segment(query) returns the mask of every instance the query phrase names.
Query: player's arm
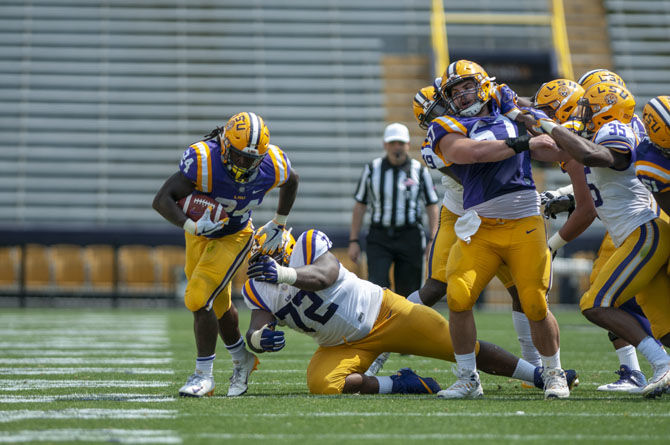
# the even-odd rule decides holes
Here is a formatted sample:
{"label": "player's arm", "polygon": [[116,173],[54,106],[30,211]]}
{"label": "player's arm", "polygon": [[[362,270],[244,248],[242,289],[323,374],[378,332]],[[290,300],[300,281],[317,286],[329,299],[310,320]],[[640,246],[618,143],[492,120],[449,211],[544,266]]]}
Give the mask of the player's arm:
{"label": "player's arm", "polygon": [[195,186],[185,175],[180,172],[176,172],[166,180],[156,194],[153,201],[152,206],[160,215],[173,224],[179,227],[183,227],[188,218],[176,203],[180,199],[190,194],[195,190]]}
{"label": "player's arm", "polygon": [[586,179],[583,166],[575,160],[571,160],[566,163],[564,167],[570,177],[573,187],[573,191],[575,202],[575,210],[571,213],[566,222],[557,233],[552,236],[548,242],[553,253],[567,243],[573,240],[587,229],[596,217],[596,211]]}
{"label": "player's arm", "polygon": [[330,252],[326,252],[321,255],[311,264],[295,268],[282,266],[277,263],[272,257],[265,255],[259,258],[259,260],[249,265],[248,272],[248,277],[259,281],[263,281],[273,283],[284,283],[292,285],[300,289],[310,291],[316,291],[324,289],[332,285],[336,280],[339,274],[339,262],[335,256]]}
{"label": "player's arm", "polygon": [[272,313],[264,310],[255,309],[251,311],[251,317],[249,327],[245,335],[248,347],[257,353],[270,352],[275,352],[283,348],[285,344],[284,332],[280,331],[275,331],[276,319]]}
{"label": "player's arm", "polygon": [[289,176],[285,183],[279,186],[279,198],[276,213],[285,217],[289,214],[297,195],[299,181],[299,177],[295,170],[291,169]]}
{"label": "player's arm", "polygon": [[528,135],[524,135],[503,140],[485,140],[481,141],[471,139],[459,133],[449,133],[440,139],[437,148],[440,151],[443,158],[458,164],[467,164],[493,162],[502,161],[526,150],[531,150],[555,147],[555,143],[552,142],[547,138],[541,136],[531,137]]}
{"label": "player's arm", "polygon": [[583,138],[563,127],[552,122],[551,124],[542,123],[543,129],[556,141],[557,145],[567,152],[573,158],[580,163],[586,166],[599,167],[611,167],[621,170],[627,168],[630,163],[630,154],[615,151],[611,150],[604,146],[596,144]]}

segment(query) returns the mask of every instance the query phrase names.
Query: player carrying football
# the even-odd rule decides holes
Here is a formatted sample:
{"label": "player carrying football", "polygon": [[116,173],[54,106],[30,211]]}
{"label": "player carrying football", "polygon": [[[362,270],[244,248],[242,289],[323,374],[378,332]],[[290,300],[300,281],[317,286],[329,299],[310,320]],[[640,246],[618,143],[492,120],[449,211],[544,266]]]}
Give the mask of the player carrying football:
{"label": "player carrying football", "polygon": [[[224,128],[218,127],[200,141],[189,146],[183,154],[178,171],[167,179],[154,198],[153,206],[166,220],[185,230],[186,252],[185,274],[188,280],[184,298],[186,307],[193,312],[197,355],[195,371],[179,391],[179,395],[197,397],[214,394],[213,366],[217,336],[219,333],[234,361],[228,396],[238,396],[246,393],[248,377],[258,364],[256,356],[247,350],[239,331],[237,310],[231,302],[231,279],[246,257],[252,244],[254,229],[250,218],[252,209],[258,207],[267,193],[275,187],[279,187],[279,199],[275,218],[261,228],[257,234],[265,234],[263,248],[270,253],[276,250],[281,241],[287,217],[297,194],[298,178],[287,157],[280,148],[269,143],[269,130],[260,116],[250,112],[242,112],[230,118]],[[175,202],[195,191],[209,195],[224,206],[227,217],[220,221],[212,222],[208,211],[197,221],[191,220]]]}

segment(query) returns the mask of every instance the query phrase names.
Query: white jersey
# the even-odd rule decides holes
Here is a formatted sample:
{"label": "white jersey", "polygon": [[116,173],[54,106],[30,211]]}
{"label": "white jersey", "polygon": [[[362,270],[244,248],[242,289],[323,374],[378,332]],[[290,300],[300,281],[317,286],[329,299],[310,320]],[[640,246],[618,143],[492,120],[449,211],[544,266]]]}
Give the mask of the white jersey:
{"label": "white jersey", "polygon": [[[651,209],[655,207],[655,201],[650,193],[636,177],[634,165],[631,161],[625,170],[616,170],[612,168],[598,167],[585,167],[586,178],[599,217],[610,234],[614,243],[618,247],[639,226],[657,217],[656,213]],[[614,151],[632,154],[638,142],[635,134],[631,127],[618,121],[612,121],[602,126],[592,139],[594,143],[605,146]]]}
{"label": "white jersey", "polygon": [[[463,186],[448,175],[442,175],[441,182],[446,188],[442,204],[446,208],[453,213],[460,216],[464,215],[465,211],[463,208]],[[421,150],[422,157],[425,163],[429,168],[438,170],[447,166],[433,151],[429,146],[424,146]]]}
{"label": "white jersey", "polygon": [[[260,309],[272,313],[277,319],[279,325],[286,326],[313,337],[320,346],[333,346],[358,340],[369,334],[378,316],[382,301],[383,291],[381,287],[359,278],[340,264],[338,278],[330,287],[317,291],[305,291],[286,284],[275,284],[253,280],[248,280],[242,290],[245,302],[250,309]],[[299,236],[290,258],[289,266],[295,268],[311,264],[331,248],[332,243],[325,234],[317,230],[309,230]]]}

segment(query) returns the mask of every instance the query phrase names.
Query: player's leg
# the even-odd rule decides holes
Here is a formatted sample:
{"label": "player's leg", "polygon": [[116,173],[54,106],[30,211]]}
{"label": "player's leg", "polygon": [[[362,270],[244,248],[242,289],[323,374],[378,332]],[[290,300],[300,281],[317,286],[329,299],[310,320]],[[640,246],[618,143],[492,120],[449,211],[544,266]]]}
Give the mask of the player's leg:
{"label": "player's leg", "polygon": [[471,237],[470,244],[459,239],[452,248],[447,262],[447,301],[449,308],[449,330],[453,344],[457,368],[458,381],[449,388],[440,393],[441,398],[462,397],[463,389],[473,386],[473,381],[478,379],[475,350],[476,334],[476,328],[472,308],[483,289],[493,277],[501,262],[500,256],[496,253],[494,248],[496,237],[498,237],[496,222],[483,218],[478,232]]}
{"label": "player's leg", "polygon": [[366,253],[368,268],[368,281],[383,287],[390,287],[389,271],[393,258],[392,253],[388,247],[392,241],[385,230],[373,228],[371,227],[369,233],[366,238]]}
{"label": "player's leg", "polygon": [[379,350],[353,345],[340,345],[333,347],[319,347],[310,361],[307,371],[307,383],[311,394],[338,394],[342,393],[383,394],[387,393],[406,394],[434,394],[440,389],[438,384],[431,378],[420,377],[408,368],[402,369],[392,376],[379,377],[375,376],[366,376],[362,372],[374,358]]}
{"label": "player's leg", "polygon": [[550,287],[551,267],[551,257],[546,244],[544,220],[538,215],[505,222],[509,232],[508,243],[502,251],[503,260],[509,267],[519,294],[521,306],[529,321],[533,343],[540,354],[543,367],[543,378],[545,382],[545,398],[569,398],[569,388],[566,376],[561,366],[559,330],[557,320],[548,312],[547,295]]}
{"label": "player's leg", "polygon": [[[643,295],[667,260],[670,249],[670,229],[665,223],[655,220],[642,225],[629,235],[604,264],[601,271],[580,301],[580,307],[585,317],[595,324],[608,330],[637,348],[649,361],[654,369],[655,377],[661,370],[670,384],[670,357],[643,329],[632,315],[622,310],[620,306],[637,294],[639,304],[643,307],[654,301],[661,302],[667,299],[667,287],[663,291],[664,282],[659,282],[659,292]],[[653,332],[656,326],[667,326],[669,313],[647,313]],[[656,387],[658,382],[652,383]],[[660,385],[665,385],[663,380]]]}
{"label": "player's leg", "polygon": [[398,294],[406,297],[421,286],[423,267],[422,269],[424,250],[424,236],[420,228],[404,231],[401,238],[394,240],[394,270],[395,292]]}
{"label": "player's leg", "polygon": [[519,298],[519,295],[508,267],[503,263],[499,268],[496,275],[507,290],[511,297],[512,301],[512,313],[513,323],[521,349],[522,357],[527,361],[535,366],[542,366],[540,355],[533,343],[531,333],[529,320],[523,312]]}
{"label": "player's leg", "polygon": [[[245,259],[251,244],[252,227],[247,227],[240,232],[217,239],[207,239],[187,235],[187,273],[188,283],[185,294],[186,306],[194,312],[194,328],[198,345],[198,356],[195,375],[205,375],[211,382],[211,388],[206,391],[208,385],[185,385],[179,393],[185,395],[200,396],[213,391],[213,380],[211,372],[215,355],[214,350],[217,334],[227,332],[224,338],[227,347],[233,357],[233,361],[243,362],[250,361],[249,354],[239,333],[239,329],[236,325],[237,320],[233,313],[220,320],[231,307],[230,294],[230,281],[236,270]],[[189,261],[189,241],[198,247],[199,257],[195,260]]]}

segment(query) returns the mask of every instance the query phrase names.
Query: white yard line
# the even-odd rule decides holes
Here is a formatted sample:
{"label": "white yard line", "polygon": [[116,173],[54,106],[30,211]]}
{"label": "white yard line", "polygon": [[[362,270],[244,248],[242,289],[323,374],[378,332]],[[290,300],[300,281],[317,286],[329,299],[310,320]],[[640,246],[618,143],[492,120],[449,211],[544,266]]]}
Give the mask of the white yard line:
{"label": "white yard line", "polygon": [[0,443],[43,442],[83,442],[87,443],[96,442],[107,442],[127,444],[179,444],[183,442],[175,431],[167,430],[145,430],[123,429],[49,429],[47,430],[27,430],[8,432],[0,432]]}
{"label": "white yard line", "polygon": [[18,348],[8,348],[0,349],[0,357],[16,356],[17,357],[79,357],[83,356],[88,357],[109,356],[113,357],[122,356],[164,357],[170,357],[174,354],[170,351],[142,350],[125,350],[121,349],[89,350],[82,351],[74,350],[65,350],[43,349],[27,350]]}
{"label": "white yard line", "polygon": [[0,395],[0,403],[48,403],[68,401],[104,401],[127,402],[139,402],[143,403],[152,402],[162,403],[167,402],[174,402],[177,398],[161,395],[157,395],[133,393],[79,394],[73,394],[46,396],[30,395],[25,396],[15,395]]}
{"label": "white yard line", "polygon": [[171,364],[172,358],[91,358],[69,357],[57,357],[51,358],[47,357],[45,358],[0,358],[0,364],[5,365],[91,365],[96,364],[119,365],[148,365]]}
{"label": "white yard line", "polygon": [[59,329],[51,327],[42,329],[26,328],[22,328],[18,327],[9,329],[5,327],[0,329],[0,336],[7,337],[12,337],[16,336],[25,337],[41,337],[45,336],[72,337],[84,336],[89,337],[132,336],[136,335],[146,337],[160,337],[166,335],[166,329],[149,329],[143,328],[139,329],[130,327],[128,328],[120,328],[108,329],[91,327],[87,328],[77,326],[73,328],[71,324],[68,328]]}
{"label": "white yard line", "polygon": [[[650,413],[646,412],[610,413],[596,413],[580,411],[572,411],[568,413],[545,412],[541,413],[536,413],[525,411],[518,411],[516,412],[485,413],[475,412],[409,412],[401,414],[404,417],[436,417],[441,418],[460,417],[464,417],[468,418],[473,417],[481,418],[488,417],[600,417],[623,417],[658,418],[670,418],[670,412],[658,412]],[[270,418],[298,418],[303,417],[307,418],[314,417],[326,418],[349,417],[396,417],[399,413],[387,412],[305,412],[303,413],[254,413],[253,417]],[[224,413],[220,417],[244,417],[249,416],[249,413]]]}
{"label": "white yard line", "polygon": [[114,373],[130,375],[137,374],[171,375],[175,372],[170,369],[144,368],[129,368],[107,367],[90,367],[64,368],[60,367],[58,368],[0,368],[0,375],[69,375],[83,373],[103,374]]}
{"label": "white yard line", "polygon": [[0,379],[0,392],[6,392],[24,390],[38,390],[58,388],[108,388],[112,387],[129,388],[150,388],[165,387],[170,386],[172,382],[160,381],[115,380],[55,380],[23,379],[15,380],[7,379]]}
{"label": "white yard line", "polygon": [[142,418],[163,419],[172,419],[177,417],[178,410],[148,409],[122,409],[71,408],[59,410],[18,410],[0,411],[0,423],[4,423],[27,420],[37,419],[41,420],[46,419],[64,419],[71,420],[75,419],[79,420],[84,419],[138,419]]}
{"label": "white yard line", "polygon": [[93,349],[97,350],[102,349],[164,349],[170,347],[169,340],[164,340],[148,342],[144,341],[122,342],[118,342],[106,341],[102,342],[85,339],[72,339],[68,340],[62,339],[55,339],[51,340],[46,340],[30,342],[0,342],[0,349],[81,349]]}

